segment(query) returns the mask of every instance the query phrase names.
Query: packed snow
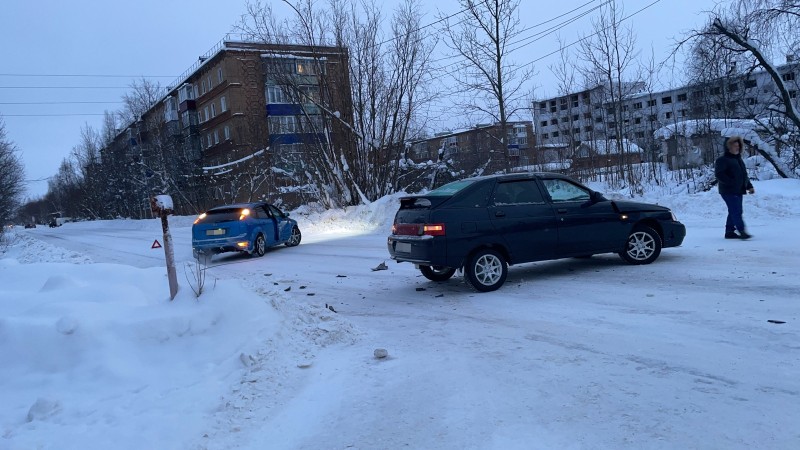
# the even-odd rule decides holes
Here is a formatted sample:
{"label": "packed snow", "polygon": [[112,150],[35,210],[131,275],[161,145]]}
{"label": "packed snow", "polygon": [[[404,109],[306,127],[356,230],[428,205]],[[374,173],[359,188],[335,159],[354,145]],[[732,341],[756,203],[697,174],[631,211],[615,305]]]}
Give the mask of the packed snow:
{"label": "packed snow", "polygon": [[[800,290],[800,180],[755,181],[756,194],[745,198],[745,219],[754,238],[748,242],[722,239],[726,207],[714,191],[688,195],[682,187],[648,187],[642,200],[669,206],[688,227],[684,246],[666,250],[649,266],[628,266],[616,254],[512,266],[506,284],[495,293],[472,293],[459,276],[439,285],[421,278],[412,265],[390,262],[385,244],[399,196],[390,196],[366,206],[322,212],[305,207],[292,212],[304,234],[300,247],[271,249],[263,258],[218,254],[206,270],[204,292],[197,298],[192,290],[191,217],[169,217],[181,290],[170,302],[163,249],[150,249],[153,240],[162,238],[159,220],[72,222],[59,228],[11,229],[0,248],[0,449],[168,448],[173,449],[341,449],[345,448],[506,449],[663,448],[800,449],[800,337],[797,301]],[[630,197],[625,193],[608,192],[609,197]]]}

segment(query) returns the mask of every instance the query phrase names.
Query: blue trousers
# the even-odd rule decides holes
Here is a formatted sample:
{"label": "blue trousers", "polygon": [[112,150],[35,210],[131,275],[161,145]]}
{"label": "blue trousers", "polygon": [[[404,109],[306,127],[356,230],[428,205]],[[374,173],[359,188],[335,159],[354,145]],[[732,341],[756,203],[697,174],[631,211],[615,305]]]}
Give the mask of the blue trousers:
{"label": "blue trousers", "polygon": [[734,231],[745,232],[745,225],[743,219],[743,195],[739,194],[721,194],[721,196],[727,205],[728,213],[726,221],[725,230],[726,234]]}

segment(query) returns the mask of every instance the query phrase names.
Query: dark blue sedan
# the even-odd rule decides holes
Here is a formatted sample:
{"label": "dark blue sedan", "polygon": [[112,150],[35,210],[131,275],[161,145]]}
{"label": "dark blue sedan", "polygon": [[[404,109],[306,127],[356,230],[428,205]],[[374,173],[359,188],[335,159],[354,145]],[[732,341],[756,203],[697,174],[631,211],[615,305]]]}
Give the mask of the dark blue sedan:
{"label": "dark blue sedan", "polygon": [[301,234],[296,221],[273,205],[263,202],[254,202],[228,205],[215,207],[198,216],[192,227],[192,244],[195,256],[204,255],[210,256],[218,253],[236,251],[262,257],[268,248],[282,244],[289,247],[296,246],[301,242]]}

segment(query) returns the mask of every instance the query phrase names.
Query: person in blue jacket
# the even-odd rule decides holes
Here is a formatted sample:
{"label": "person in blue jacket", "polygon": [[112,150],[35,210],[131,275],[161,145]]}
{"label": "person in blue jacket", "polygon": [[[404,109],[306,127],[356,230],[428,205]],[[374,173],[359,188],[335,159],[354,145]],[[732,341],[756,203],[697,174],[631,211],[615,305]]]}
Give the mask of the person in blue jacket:
{"label": "person in blue jacket", "polygon": [[745,193],[754,194],[755,190],[749,179],[741,153],[744,148],[743,139],[736,135],[726,140],[724,154],[715,160],[715,173],[720,195],[727,205],[728,213],[726,221],[724,238],[729,239],[748,239],[752,237],[746,230],[743,218],[743,197]]}

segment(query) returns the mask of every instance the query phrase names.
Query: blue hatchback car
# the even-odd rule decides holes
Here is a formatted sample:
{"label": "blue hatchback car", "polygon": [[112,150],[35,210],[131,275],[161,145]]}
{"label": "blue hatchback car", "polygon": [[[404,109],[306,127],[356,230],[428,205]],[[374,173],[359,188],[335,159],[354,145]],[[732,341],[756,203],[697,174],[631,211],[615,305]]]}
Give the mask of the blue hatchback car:
{"label": "blue hatchback car", "polygon": [[226,205],[213,208],[197,217],[192,228],[192,244],[195,257],[233,251],[244,252],[257,256],[263,256],[268,248],[282,244],[290,247],[299,245],[301,238],[301,233],[295,220],[289,218],[289,214],[266,202],[255,202]]}

